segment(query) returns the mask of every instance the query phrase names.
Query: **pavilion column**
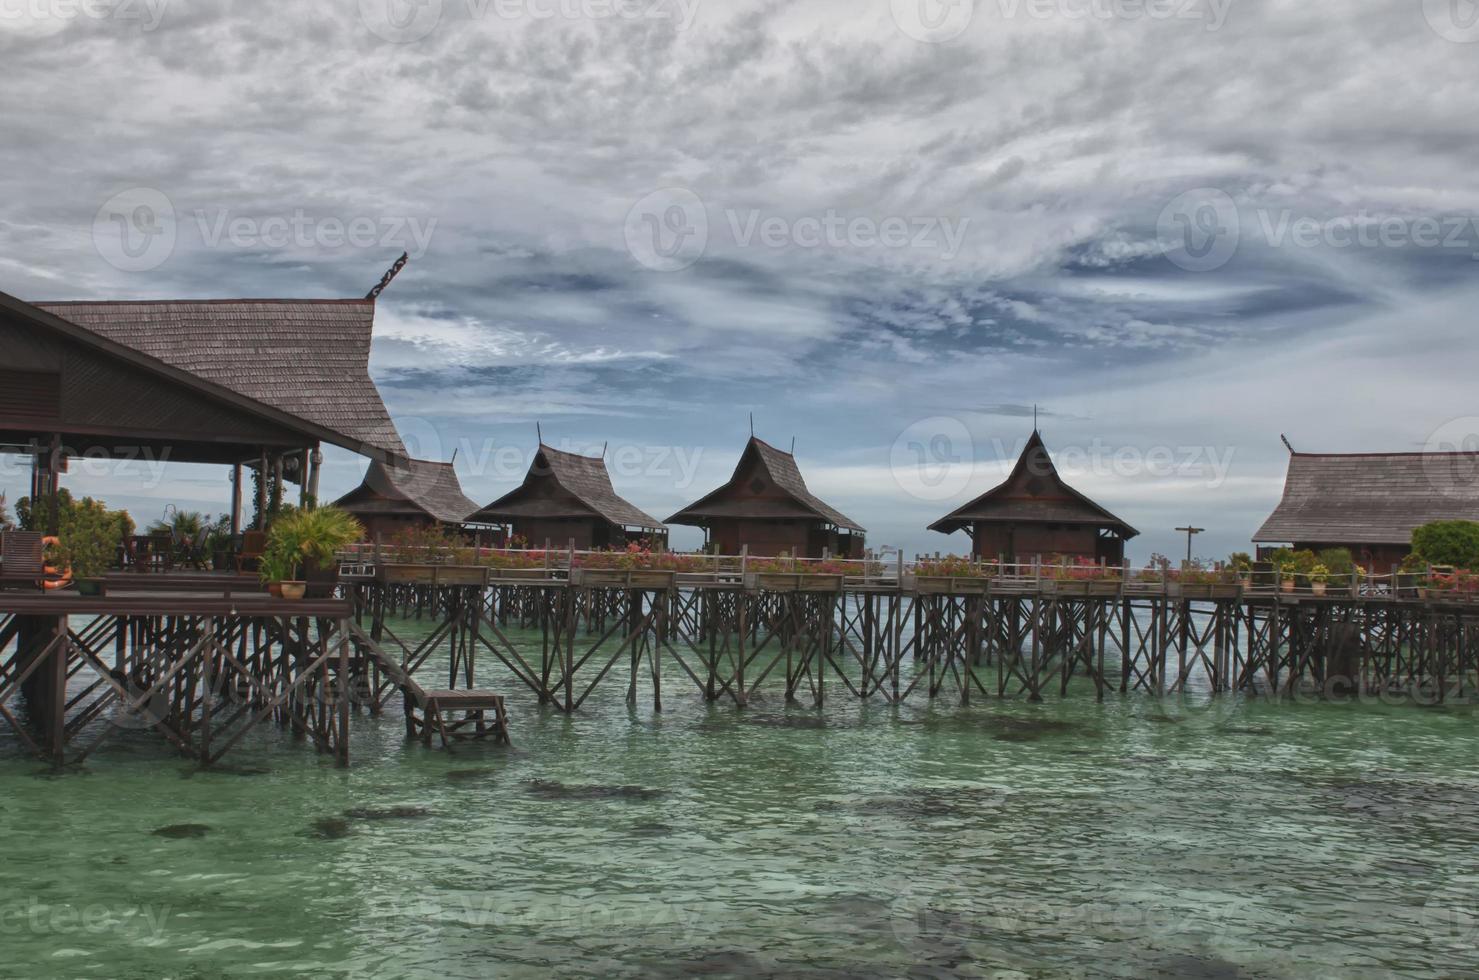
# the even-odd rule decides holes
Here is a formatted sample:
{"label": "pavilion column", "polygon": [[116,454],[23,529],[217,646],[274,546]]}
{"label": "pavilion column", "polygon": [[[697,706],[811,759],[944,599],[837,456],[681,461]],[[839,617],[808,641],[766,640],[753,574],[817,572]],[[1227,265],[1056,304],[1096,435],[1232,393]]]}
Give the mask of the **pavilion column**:
{"label": "pavilion column", "polygon": [[309,480],[310,450],[306,448],[296,454],[298,462],[298,471],[300,486],[299,505],[300,509],[307,509],[309,505],[310,495]]}
{"label": "pavilion column", "polygon": [[259,478],[257,492],[257,515],[254,523],[257,530],[265,530],[268,495],[268,482],[269,478],[267,453],[264,447],[259,454]]}
{"label": "pavilion column", "polygon": [[241,533],[243,494],[242,482],[243,476],[243,467],[239,462],[233,465],[232,478],[231,533],[234,538]]}
{"label": "pavilion column", "polygon": [[54,536],[59,534],[59,523],[60,519],[59,508],[59,478],[61,451],[61,435],[54,435],[47,457],[45,470],[47,483],[46,490],[50,503],[47,533]]}
{"label": "pavilion column", "polygon": [[309,471],[309,495],[313,500],[316,507],[318,503],[320,476],[324,455],[318,447],[314,447],[309,456],[311,465]]}

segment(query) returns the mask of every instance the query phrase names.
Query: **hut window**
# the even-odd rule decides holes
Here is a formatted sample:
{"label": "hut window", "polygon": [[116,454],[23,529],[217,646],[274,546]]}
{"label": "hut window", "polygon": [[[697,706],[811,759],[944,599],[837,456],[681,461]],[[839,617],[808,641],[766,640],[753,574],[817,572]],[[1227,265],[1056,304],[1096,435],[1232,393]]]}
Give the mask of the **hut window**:
{"label": "hut window", "polygon": [[53,372],[37,372],[0,369],[0,419],[28,422],[54,422],[60,419],[61,385],[60,374]]}
{"label": "hut window", "polygon": [[767,485],[763,479],[756,477],[749,484],[749,488],[753,494],[758,494],[764,491]]}

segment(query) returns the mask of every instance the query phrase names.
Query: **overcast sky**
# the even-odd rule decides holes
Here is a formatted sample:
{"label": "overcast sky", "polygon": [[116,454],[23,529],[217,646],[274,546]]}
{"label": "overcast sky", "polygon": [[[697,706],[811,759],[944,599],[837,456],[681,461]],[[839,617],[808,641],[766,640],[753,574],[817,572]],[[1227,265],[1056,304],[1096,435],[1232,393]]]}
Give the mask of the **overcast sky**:
{"label": "overcast sky", "polygon": [[[789,0],[371,0],[219,2],[0,0],[0,289],[26,299],[362,296],[403,249],[413,260],[380,301],[372,369],[413,452],[456,461],[470,496],[487,502],[519,482],[540,422],[551,445],[608,452],[620,492],[661,519],[728,478],[749,431],[797,453],[811,489],[868,527],[870,545],[964,551],[969,542],[925,531],[925,525],[1001,480],[1040,411],[1040,429],[1072,482],[1142,531],[1131,555],[1184,549],[1171,529],[1190,520],[1210,529],[1197,551],[1214,556],[1242,547],[1279,498],[1286,457],[1280,432],[1303,451],[1400,451],[1459,444],[1479,430],[1472,328],[1479,299],[1479,8],[1469,0],[1351,0],[1336,7],[1289,0]],[[169,501],[219,511],[228,491],[221,469],[176,467],[162,486],[115,480],[109,497],[148,521]],[[364,464],[335,453],[325,495],[352,488]],[[0,484],[19,497],[26,479],[11,465]],[[97,492],[110,482],[78,474],[73,488]]]}

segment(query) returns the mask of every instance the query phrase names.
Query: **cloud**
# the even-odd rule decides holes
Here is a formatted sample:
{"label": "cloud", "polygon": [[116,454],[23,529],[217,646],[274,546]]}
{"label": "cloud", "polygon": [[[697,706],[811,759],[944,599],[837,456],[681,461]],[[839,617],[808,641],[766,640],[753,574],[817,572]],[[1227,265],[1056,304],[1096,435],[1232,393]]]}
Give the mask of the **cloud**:
{"label": "cloud", "polygon": [[[883,481],[891,440],[920,418],[959,415],[979,441],[1020,439],[1026,407],[1040,403],[1050,443],[1237,447],[1231,478],[1221,488],[1081,476],[1163,551],[1175,542],[1157,529],[1193,518],[1209,526],[1208,547],[1243,545],[1283,471],[1277,432],[1336,449],[1406,449],[1466,404],[1465,348],[1479,227],[1471,247],[1296,245],[1267,231],[1281,222],[1456,220],[1479,212],[1472,160],[1479,120],[1469,111],[1474,47],[1442,39],[1415,5],[1356,0],[1339,12],[1276,0],[1191,4],[1198,19],[1038,17],[1021,4],[979,3],[968,29],[947,44],[921,43],[897,28],[887,2],[745,0],[702,4],[687,29],[657,18],[503,18],[457,1],[423,40],[390,44],[362,22],[356,4],[171,2],[154,28],[119,17],[0,23],[7,139],[0,146],[0,289],[30,298],[364,295],[404,247],[394,234],[365,248],[214,243],[200,230],[223,218],[397,221],[431,229],[424,248],[380,300],[374,370],[396,415],[426,421],[448,448],[465,439],[529,440],[529,421],[546,419],[572,439],[705,448],[705,461],[737,455],[752,410],[766,431],[800,436],[804,462],[843,509],[913,549],[941,546],[921,528],[926,509],[895,506]],[[145,275],[109,267],[90,238],[97,209],[117,191],[144,185],[167,194],[180,224],[171,259]],[[625,225],[639,200],[675,186],[700,198],[709,233],[700,258],[681,272],[655,273],[629,251]],[[1225,193],[1241,219],[1238,245],[1223,266],[1192,273],[1165,258],[1165,210],[1180,194],[1201,189]],[[807,247],[796,232],[834,213],[846,222],[962,228],[957,251],[857,239]],[[785,230],[774,246],[734,232],[753,216]]]}

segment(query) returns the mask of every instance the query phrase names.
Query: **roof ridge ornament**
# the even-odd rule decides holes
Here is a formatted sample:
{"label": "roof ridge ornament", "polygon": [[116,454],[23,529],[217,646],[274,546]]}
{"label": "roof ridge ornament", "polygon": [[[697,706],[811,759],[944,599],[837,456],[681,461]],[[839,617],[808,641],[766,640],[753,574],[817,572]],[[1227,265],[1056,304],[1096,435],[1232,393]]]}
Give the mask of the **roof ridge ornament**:
{"label": "roof ridge ornament", "polygon": [[391,283],[408,263],[409,257],[407,251],[403,253],[383,276],[380,281],[365,297],[368,301],[376,301],[380,295]]}

